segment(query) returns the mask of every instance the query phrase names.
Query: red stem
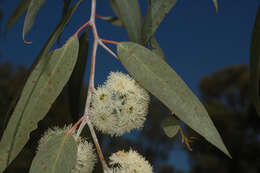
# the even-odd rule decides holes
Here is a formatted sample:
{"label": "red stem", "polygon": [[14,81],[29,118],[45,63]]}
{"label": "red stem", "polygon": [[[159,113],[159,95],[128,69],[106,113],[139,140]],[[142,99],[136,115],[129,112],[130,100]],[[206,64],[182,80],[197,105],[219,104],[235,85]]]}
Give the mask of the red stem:
{"label": "red stem", "polygon": [[76,31],[74,35],[77,35],[78,37],[79,32],[83,30],[83,29],[89,25],[89,21],[87,22],[83,25]]}
{"label": "red stem", "polygon": [[100,38],[101,41],[107,43],[117,45],[119,44],[119,42],[108,40],[102,39]]}
{"label": "red stem", "polygon": [[83,116],[72,126],[71,130],[70,128],[66,134],[68,136],[75,130],[80,123],[84,120],[84,116]]}

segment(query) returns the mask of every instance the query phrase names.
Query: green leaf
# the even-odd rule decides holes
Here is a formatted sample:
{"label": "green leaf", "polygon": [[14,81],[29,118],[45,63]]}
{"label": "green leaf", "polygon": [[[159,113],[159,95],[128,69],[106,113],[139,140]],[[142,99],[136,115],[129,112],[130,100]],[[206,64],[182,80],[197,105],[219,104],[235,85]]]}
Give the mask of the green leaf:
{"label": "green leaf", "polygon": [[71,0],[63,0],[63,7],[62,14],[62,18],[66,17],[69,11],[70,3],[71,5]]}
{"label": "green leaf", "polygon": [[62,48],[53,51],[44,57],[41,58],[31,73],[26,83],[19,100],[5,130],[0,143],[0,157],[1,155],[0,163],[0,172],[2,172],[11,162],[16,157],[28,140],[30,132],[37,128],[37,123],[45,116],[69,79],[75,64],[77,60],[79,44],[77,36],[72,36],[66,43]]}
{"label": "green leaf", "polygon": [[44,4],[46,0],[31,0],[27,11],[24,23],[23,30],[23,39],[25,42],[25,36],[29,31],[33,25],[34,23],[35,18],[43,4]]}
{"label": "green leaf", "polygon": [[[81,2],[83,0],[79,0],[68,12],[66,16],[62,19],[53,32],[46,43],[42,49],[40,53],[37,57],[34,63],[30,69],[30,74],[33,69],[40,59],[48,53],[48,52],[62,32],[64,28],[70,19],[72,15]],[[8,112],[5,119],[9,119],[10,114],[9,114],[13,109],[15,106],[17,102],[16,100],[18,100],[21,94],[22,90],[22,88],[16,93],[18,93],[15,97],[15,98],[12,102]],[[25,79],[24,84],[26,81]]]}
{"label": "green leaf", "polygon": [[141,31],[142,19],[138,0],[110,0],[111,7],[116,8],[118,9],[114,10],[114,11],[119,18],[122,21],[125,28],[128,34],[129,40],[137,43],[141,43]]}
{"label": "green leaf", "polygon": [[142,86],[146,89],[168,107],[171,111],[175,113],[177,117],[193,129],[226,154],[231,157],[224,144],[218,132],[208,114],[206,110],[199,100],[192,92],[185,83],[173,69],[161,58],[157,55],[153,53],[148,49],[138,44],[133,43],[129,42],[120,42],[117,47],[119,58],[122,63],[127,70],[135,79]]}
{"label": "green leaf", "polygon": [[21,2],[19,4],[12,13],[10,19],[9,17],[8,22],[6,26],[5,31],[7,33],[9,29],[10,29],[12,25],[16,23],[18,20],[25,12],[27,10],[31,0],[21,0]]}
{"label": "green leaf", "polygon": [[101,19],[106,21],[110,23],[115,26],[122,27],[123,26],[123,22],[117,17],[107,16],[103,17],[105,16],[102,16]]}
{"label": "green leaf", "polygon": [[42,57],[46,55],[53,45],[57,40],[61,34],[67,24],[71,18],[75,11],[79,5],[83,0],[78,0],[74,5],[69,11],[66,16],[67,17],[62,18],[62,19],[58,25],[56,27],[51,35],[48,39],[44,46],[41,50],[41,51],[34,62],[33,66],[32,64],[32,69]]}
{"label": "green leaf", "polygon": [[159,44],[155,38],[156,37],[152,37],[151,41],[150,42],[152,48],[152,52],[158,55],[165,60],[166,60],[165,55]]}
{"label": "green leaf", "polygon": [[218,12],[218,4],[217,0],[212,0],[214,5],[216,9],[216,12]]}
{"label": "green leaf", "polygon": [[81,96],[83,91],[82,91],[84,87],[84,75],[87,61],[88,49],[89,44],[87,38],[87,32],[84,32],[80,38],[79,41],[79,48],[78,59],[70,79],[68,83],[68,88],[69,102],[72,114],[72,117],[73,115],[75,121],[77,121],[79,117],[80,112],[82,111],[80,105],[81,107]]}
{"label": "green leaf", "polygon": [[260,116],[260,110],[259,91],[259,67],[260,49],[260,7],[259,5],[256,17],[252,35],[250,51],[250,90],[251,101],[254,105],[257,111],[259,116]]}
{"label": "green leaf", "polygon": [[[69,9],[71,2],[71,0],[63,0],[63,7],[61,19],[62,21],[65,17],[66,19],[66,17],[68,14],[70,10],[70,7]],[[57,40],[57,44],[60,45],[60,42],[62,34],[61,33]]]}
{"label": "green leaf", "polygon": [[72,168],[75,166],[77,157],[77,144],[75,140],[71,135],[67,136],[66,134],[60,134],[58,135],[54,135],[44,144],[42,144],[42,146],[34,158],[30,169],[30,173],[70,173]]}
{"label": "green leaf", "polygon": [[119,18],[120,16],[119,8],[117,2],[116,4],[115,0],[109,0],[110,5],[115,15]]}
{"label": "green leaf", "polygon": [[172,116],[170,117],[168,117],[163,120],[161,124],[161,126],[163,129],[166,135],[171,138],[175,136],[176,136],[176,135],[178,132],[180,128],[180,121],[174,117]]}
{"label": "green leaf", "polygon": [[145,17],[144,20],[142,28],[142,40],[145,45],[147,44],[147,43],[151,38],[152,37],[162,21],[177,2],[179,0],[151,0],[151,4],[148,9]]}

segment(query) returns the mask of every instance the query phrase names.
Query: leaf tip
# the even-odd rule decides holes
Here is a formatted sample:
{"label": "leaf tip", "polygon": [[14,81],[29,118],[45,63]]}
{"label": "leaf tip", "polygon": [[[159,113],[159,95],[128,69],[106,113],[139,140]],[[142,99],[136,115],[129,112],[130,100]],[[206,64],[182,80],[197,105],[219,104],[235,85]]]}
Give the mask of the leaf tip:
{"label": "leaf tip", "polygon": [[32,42],[30,41],[25,40],[25,34],[23,34],[23,37],[22,35],[24,43],[27,44],[32,44]]}

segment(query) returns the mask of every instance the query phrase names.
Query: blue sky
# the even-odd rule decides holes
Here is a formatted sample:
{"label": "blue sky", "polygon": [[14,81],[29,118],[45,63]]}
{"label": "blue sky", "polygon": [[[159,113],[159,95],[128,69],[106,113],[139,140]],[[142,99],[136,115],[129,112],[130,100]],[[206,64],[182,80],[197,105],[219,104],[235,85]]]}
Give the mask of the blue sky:
{"label": "blue sky", "polygon": [[[219,13],[216,14],[212,0],[180,0],[160,26],[156,33],[156,37],[165,53],[168,62],[173,68],[178,73],[194,92],[198,95],[198,83],[200,78],[213,72],[220,68],[231,65],[244,63],[249,64],[249,49],[252,30],[257,9],[260,1],[258,0],[219,0]],[[0,62],[10,62],[17,65],[26,65],[28,68],[39,52],[39,51],[58,22],[60,18],[62,9],[62,0],[47,0],[36,19],[35,25],[26,38],[28,41],[32,41],[33,45],[24,45],[22,38],[22,31],[24,16],[13,26],[4,38],[0,37],[0,52],[1,50]],[[102,83],[109,72],[118,70],[124,71],[120,63],[108,53],[99,46],[97,58],[97,62],[96,83]],[[84,22],[88,20],[90,13],[91,0],[84,0],[75,13],[65,30],[61,40],[63,44]],[[121,28],[115,27],[101,20],[97,20],[97,26],[100,36],[106,39],[118,41],[127,41],[126,32]],[[19,0],[3,0],[2,5],[4,13],[2,31],[3,31],[8,19]],[[172,154],[172,160],[175,165],[181,169],[185,169],[188,162],[185,154],[179,150]],[[97,0],[97,14],[105,16],[109,16],[113,15],[112,11],[107,0]],[[140,0],[143,10],[147,0]],[[76,3],[76,0],[71,1]]]}

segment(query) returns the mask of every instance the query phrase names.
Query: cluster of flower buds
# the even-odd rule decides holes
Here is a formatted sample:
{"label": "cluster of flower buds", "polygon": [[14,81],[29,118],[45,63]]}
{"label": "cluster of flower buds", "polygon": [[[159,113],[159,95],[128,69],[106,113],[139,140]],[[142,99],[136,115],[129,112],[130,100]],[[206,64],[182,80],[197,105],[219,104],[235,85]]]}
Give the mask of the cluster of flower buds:
{"label": "cluster of flower buds", "polygon": [[[84,138],[78,137],[76,140],[76,134],[73,132],[72,134],[76,141],[78,145],[77,157],[77,161],[75,166],[74,167],[71,171],[71,173],[90,173],[93,171],[95,163],[96,163],[96,155],[95,155],[92,143],[90,143]],[[43,136],[40,140],[39,142],[38,151],[41,150],[42,146],[48,142],[54,135],[64,134],[72,127],[70,126],[65,126],[64,128],[54,127],[53,129],[49,129],[45,132]]]}
{"label": "cluster of flower buds", "polygon": [[129,152],[119,151],[113,154],[109,157],[110,161],[110,164],[113,168],[113,173],[153,173],[153,169],[149,162],[139,154],[135,151],[131,150]]}
{"label": "cluster of flower buds", "polygon": [[144,127],[143,126],[148,111],[149,97],[148,93],[133,79],[128,75],[124,74],[120,72],[111,72],[107,80],[104,85],[98,87],[95,91],[92,98],[92,103],[90,111],[90,117],[91,121],[98,130],[106,134],[120,136],[127,132],[131,131],[132,129]]}

